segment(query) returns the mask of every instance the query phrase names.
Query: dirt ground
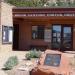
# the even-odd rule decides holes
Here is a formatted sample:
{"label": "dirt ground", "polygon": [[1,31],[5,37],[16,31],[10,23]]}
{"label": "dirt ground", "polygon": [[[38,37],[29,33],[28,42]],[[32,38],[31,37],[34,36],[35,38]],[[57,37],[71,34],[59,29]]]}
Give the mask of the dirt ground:
{"label": "dirt ground", "polygon": [[[19,62],[22,62],[25,58],[25,54],[29,51],[13,51],[9,52],[1,52],[0,55],[0,75],[26,75],[24,74],[29,75],[29,73],[27,72],[23,72],[23,71],[19,74],[13,74],[12,71],[8,71],[6,72],[1,69],[5,66],[3,66],[4,64],[10,56],[17,56],[19,60]],[[73,60],[72,58],[75,56],[75,54],[66,53],[66,55],[70,60],[71,63]],[[72,66],[72,70],[73,74],[71,75],[75,75],[75,66],[73,64]],[[16,73],[17,73],[17,72],[16,71]]]}
{"label": "dirt ground", "polygon": [[4,66],[4,64],[10,56],[17,56],[19,60],[19,62],[23,61],[21,60],[25,58],[25,54],[28,52],[24,51],[10,51],[8,52],[0,52],[0,75],[7,75],[2,69]]}

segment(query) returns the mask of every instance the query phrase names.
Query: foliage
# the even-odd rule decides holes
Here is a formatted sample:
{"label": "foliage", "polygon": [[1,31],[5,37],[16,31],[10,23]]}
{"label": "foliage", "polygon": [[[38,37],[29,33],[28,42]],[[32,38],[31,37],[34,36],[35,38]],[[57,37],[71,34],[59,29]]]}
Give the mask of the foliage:
{"label": "foliage", "polygon": [[44,5],[45,4],[49,1],[47,0],[6,0],[6,2],[12,4],[16,6],[20,6],[31,7],[43,7]]}
{"label": "foliage", "polygon": [[37,51],[35,48],[34,50],[30,51],[30,54],[31,58],[39,58],[41,54],[41,51]]}
{"label": "foliage", "polygon": [[39,58],[41,54],[41,51],[38,51],[34,49],[34,50],[31,51],[24,56],[28,59],[35,58]]}
{"label": "foliage", "polygon": [[68,0],[64,1],[60,0],[56,0],[56,2],[50,2],[50,0],[5,0],[6,2],[14,5],[17,6],[24,7],[22,6],[27,7],[75,7],[75,0],[72,1]]}
{"label": "foliage", "polygon": [[63,5],[63,2],[59,0],[56,1],[56,6],[60,6]]}
{"label": "foliage", "polygon": [[61,1],[63,0],[57,0],[56,2],[56,6],[59,7],[75,7],[75,0],[71,1],[72,0]]}
{"label": "foliage", "polygon": [[11,58],[10,56],[4,65],[5,69],[10,70],[11,69],[18,64],[18,58],[15,56],[11,56]]}
{"label": "foliage", "polygon": [[25,56],[27,60],[30,60],[31,59],[30,54],[31,53],[27,53]]}

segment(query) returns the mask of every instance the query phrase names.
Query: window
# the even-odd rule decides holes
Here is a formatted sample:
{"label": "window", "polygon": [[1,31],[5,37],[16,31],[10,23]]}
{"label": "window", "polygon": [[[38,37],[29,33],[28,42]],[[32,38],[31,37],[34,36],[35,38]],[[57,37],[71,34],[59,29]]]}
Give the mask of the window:
{"label": "window", "polygon": [[32,26],[32,39],[44,39],[44,26]]}
{"label": "window", "polygon": [[53,25],[52,30],[52,45],[54,49],[59,49],[61,44],[61,25]]}
{"label": "window", "polygon": [[61,51],[70,50],[71,50],[73,45],[72,46],[73,42],[73,25],[69,24],[53,24],[52,27],[52,42],[51,46],[52,44],[52,49],[60,49]]}
{"label": "window", "polygon": [[54,66],[55,67],[60,65],[61,57],[61,55],[59,54],[47,54],[44,62],[44,65],[50,66]]}
{"label": "window", "polygon": [[2,26],[2,43],[12,43],[13,35],[13,27],[9,26]]}

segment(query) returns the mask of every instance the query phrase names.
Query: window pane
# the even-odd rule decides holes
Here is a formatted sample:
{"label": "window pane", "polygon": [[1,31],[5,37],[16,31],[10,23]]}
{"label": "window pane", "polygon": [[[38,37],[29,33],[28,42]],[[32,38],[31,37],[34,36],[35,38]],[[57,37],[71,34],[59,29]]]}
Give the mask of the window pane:
{"label": "window pane", "polygon": [[32,26],[32,30],[35,31],[37,31],[37,26]]}
{"label": "window pane", "polygon": [[3,28],[3,42],[7,42],[8,40],[8,28],[9,27],[5,26]]}
{"label": "window pane", "polygon": [[38,35],[37,34],[37,26],[32,26],[32,38],[35,39],[36,39]]}
{"label": "window pane", "polygon": [[13,34],[13,30],[11,26],[2,26],[2,43],[12,43]]}
{"label": "window pane", "polygon": [[56,33],[53,33],[53,37],[56,37]]}
{"label": "window pane", "polygon": [[32,26],[32,39],[44,39],[44,26]]}
{"label": "window pane", "polygon": [[64,29],[63,33],[64,37],[71,37],[71,27],[64,27]]}
{"label": "window pane", "polygon": [[44,39],[44,26],[38,26],[38,39]]}
{"label": "window pane", "polygon": [[55,26],[53,26],[53,34],[54,32],[57,33],[57,32],[60,33],[61,31],[61,26],[57,25]]}
{"label": "window pane", "polygon": [[61,37],[61,26],[57,25],[53,26],[53,37],[59,37],[57,38]]}
{"label": "window pane", "polygon": [[12,42],[13,40],[13,31],[12,27],[9,27],[8,36],[8,37],[9,40],[7,41]]}

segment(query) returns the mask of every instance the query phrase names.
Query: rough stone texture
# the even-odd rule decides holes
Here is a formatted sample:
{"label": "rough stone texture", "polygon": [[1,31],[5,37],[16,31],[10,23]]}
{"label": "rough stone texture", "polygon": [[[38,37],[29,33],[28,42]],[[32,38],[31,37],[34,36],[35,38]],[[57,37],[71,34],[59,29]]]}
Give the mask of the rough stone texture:
{"label": "rough stone texture", "polygon": [[[0,36],[1,34],[1,1],[0,3]],[[0,37],[0,50],[1,48],[1,35]]]}
{"label": "rough stone texture", "polygon": [[[16,55],[21,63],[25,58],[25,54],[29,52],[27,51],[12,51],[10,52],[0,52],[0,71],[0,75],[6,75],[6,73],[2,70],[1,69],[3,66],[3,65],[10,56],[15,56]],[[73,57],[74,57],[74,54],[70,54],[66,53],[65,54],[68,58]],[[74,70],[73,75],[75,75],[75,71]],[[10,73],[10,75],[11,75],[11,74]],[[14,73],[14,75],[15,75],[15,74]],[[18,75],[18,74],[17,73],[17,75]],[[20,75],[21,75],[21,74],[20,73]],[[24,75],[25,75],[25,74],[24,73]],[[27,75],[27,74],[26,73],[26,75]]]}
{"label": "rough stone texture", "polygon": [[2,25],[7,26],[13,26],[12,11],[12,7],[14,7],[6,3],[2,2],[0,3],[1,7],[0,5],[1,12],[0,10],[1,15],[0,19],[1,17],[0,22],[1,20],[0,29],[0,47],[1,45],[0,51],[8,51],[12,50],[12,44],[2,44]]}
{"label": "rough stone texture", "polygon": [[22,51],[17,52],[17,51],[6,52],[4,51],[5,52],[0,52],[0,75],[8,75],[1,69],[4,67],[4,63],[7,61],[10,56],[17,56],[19,60],[19,62],[23,60],[25,57],[26,52]]}
{"label": "rough stone texture", "polygon": [[11,6],[6,3],[2,2],[1,5],[1,25],[5,25],[12,26],[13,22],[12,17],[12,6]]}
{"label": "rough stone texture", "polygon": [[[68,60],[70,59],[70,56],[68,56],[67,54],[69,53],[63,53],[58,51],[46,50],[44,54],[42,54],[41,58],[40,58],[40,64],[37,66],[37,68],[34,68],[34,70],[32,71],[32,73],[31,73],[32,75],[49,75],[50,73],[51,75],[55,75],[56,74],[58,75],[59,74],[63,75],[64,74],[64,75],[75,75],[75,72],[74,72],[75,70],[72,70],[72,68],[70,64],[71,61]],[[45,59],[47,54],[61,54],[61,61],[60,61],[60,65],[59,66],[53,67],[52,66],[44,65]],[[52,72],[53,74],[51,74]],[[73,55],[72,56],[74,57]],[[70,55],[70,54],[69,54]],[[67,56],[66,55],[67,55]]]}

